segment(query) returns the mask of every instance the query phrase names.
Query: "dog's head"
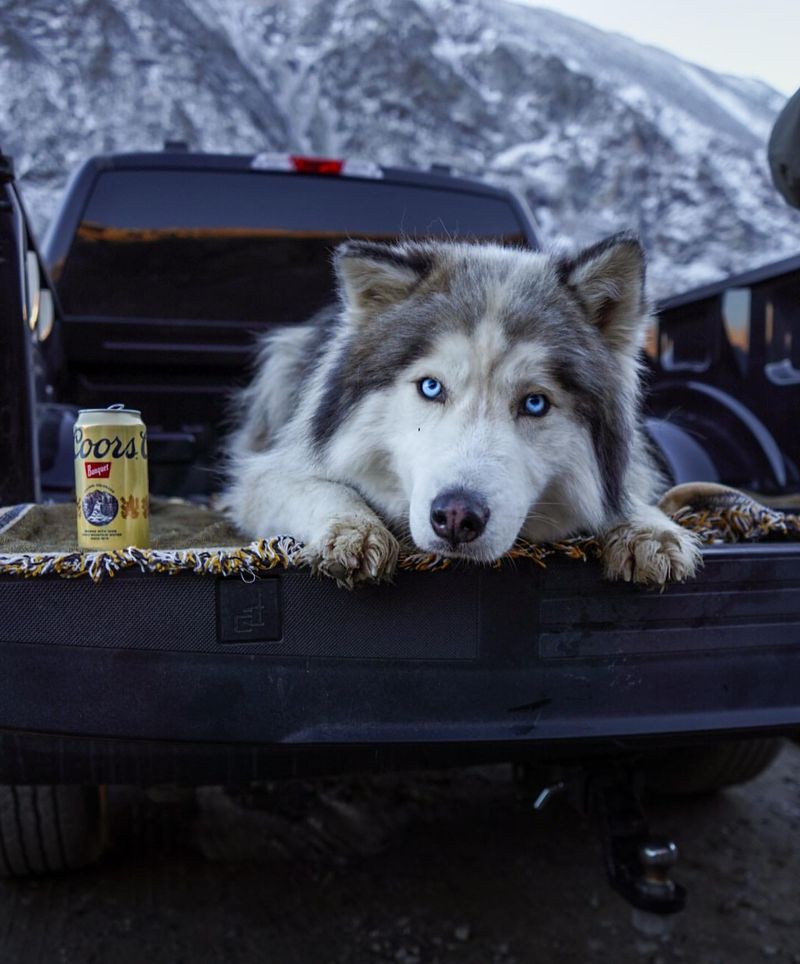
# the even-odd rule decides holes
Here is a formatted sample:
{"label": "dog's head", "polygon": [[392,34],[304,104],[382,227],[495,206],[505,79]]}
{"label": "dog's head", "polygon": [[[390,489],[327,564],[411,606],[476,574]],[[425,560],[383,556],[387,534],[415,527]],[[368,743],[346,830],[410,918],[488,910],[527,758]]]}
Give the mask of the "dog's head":
{"label": "dog's head", "polygon": [[390,246],[354,241],[338,248],[336,262],[347,332],[312,426],[314,437],[378,508],[396,521],[406,521],[414,542],[422,550],[488,561],[500,557],[520,535],[543,540],[562,537],[579,526],[596,526],[620,511],[636,413],[638,377],[637,356],[645,319],[643,250],[635,237],[615,236],[568,259],[491,245],[408,243]]}

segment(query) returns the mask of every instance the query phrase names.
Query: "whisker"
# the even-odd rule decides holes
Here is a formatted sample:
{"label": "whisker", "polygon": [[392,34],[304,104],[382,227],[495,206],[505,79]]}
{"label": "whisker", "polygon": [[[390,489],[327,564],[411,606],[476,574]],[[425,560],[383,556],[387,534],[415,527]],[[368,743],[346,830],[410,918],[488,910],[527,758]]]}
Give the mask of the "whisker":
{"label": "whisker", "polygon": [[537,521],[541,521],[546,523],[555,527],[559,525],[558,520],[554,519],[553,518],[542,513],[533,512],[529,514],[528,518]]}

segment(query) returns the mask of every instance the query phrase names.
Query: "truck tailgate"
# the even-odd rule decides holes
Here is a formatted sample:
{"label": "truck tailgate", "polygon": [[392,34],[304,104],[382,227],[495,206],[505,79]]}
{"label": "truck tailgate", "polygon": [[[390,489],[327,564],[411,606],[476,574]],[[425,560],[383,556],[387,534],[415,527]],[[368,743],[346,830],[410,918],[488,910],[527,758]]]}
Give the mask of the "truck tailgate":
{"label": "truck tailgate", "polygon": [[466,745],[490,758],[613,741],[616,745],[669,735],[800,728],[800,545],[773,544],[708,548],[700,578],[659,592],[602,581],[597,564],[555,559],[544,570],[529,563],[428,573],[400,573],[395,584],[347,592],[301,571],[283,571],[251,581],[182,575],[168,577],[125,573],[96,585],[88,580],[0,578],[0,648],[4,670],[0,684],[0,780],[35,780],[58,759],[69,769],[78,758],[93,783],[133,778],[147,759],[179,756],[224,759],[240,774],[266,773],[287,751],[357,749],[364,753]]}

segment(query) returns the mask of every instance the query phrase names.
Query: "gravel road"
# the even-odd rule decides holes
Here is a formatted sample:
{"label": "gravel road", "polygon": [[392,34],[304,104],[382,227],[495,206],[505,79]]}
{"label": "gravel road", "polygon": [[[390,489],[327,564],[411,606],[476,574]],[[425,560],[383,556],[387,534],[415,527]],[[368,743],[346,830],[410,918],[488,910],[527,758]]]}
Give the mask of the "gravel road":
{"label": "gravel road", "polygon": [[18,964],[254,962],[364,964],[517,964],[559,962],[730,964],[800,961],[800,746],[789,745],[770,770],[755,782],[700,801],[659,803],[649,809],[655,829],[675,836],[683,850],[678,877],[689,888],[689,908],[664,933],[650,934],[605,883],[597,841],[589,825],[564,805],[536,815],[513,798],[507,767],[287,784],[240,803],[217,789],[203,790],[196,810],[182,813],[175,805],[138,808],[133,826],[117,829],[117,843],[99,867],[60,879],[0,884],[0,962]]}

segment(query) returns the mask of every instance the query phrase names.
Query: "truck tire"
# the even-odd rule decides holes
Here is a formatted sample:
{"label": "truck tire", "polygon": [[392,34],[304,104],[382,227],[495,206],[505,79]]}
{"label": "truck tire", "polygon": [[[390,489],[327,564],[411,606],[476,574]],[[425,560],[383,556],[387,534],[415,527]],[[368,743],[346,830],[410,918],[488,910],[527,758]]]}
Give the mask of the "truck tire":
{"label": "truck tire", "polygon": [[782,748],[783,742],[779,737],[728,742],[663,751],[648,757],[645,762],[645,786],[653,794],[682,796],[705,795],[730,786],[746,783],[763,773],[772,763]]}
{"label": "truck tire", "polygon": [[97,859],[104,848],[99,788],[62,785],[0,785],[0,876],[13,877],[49,874],[83,867]]}

